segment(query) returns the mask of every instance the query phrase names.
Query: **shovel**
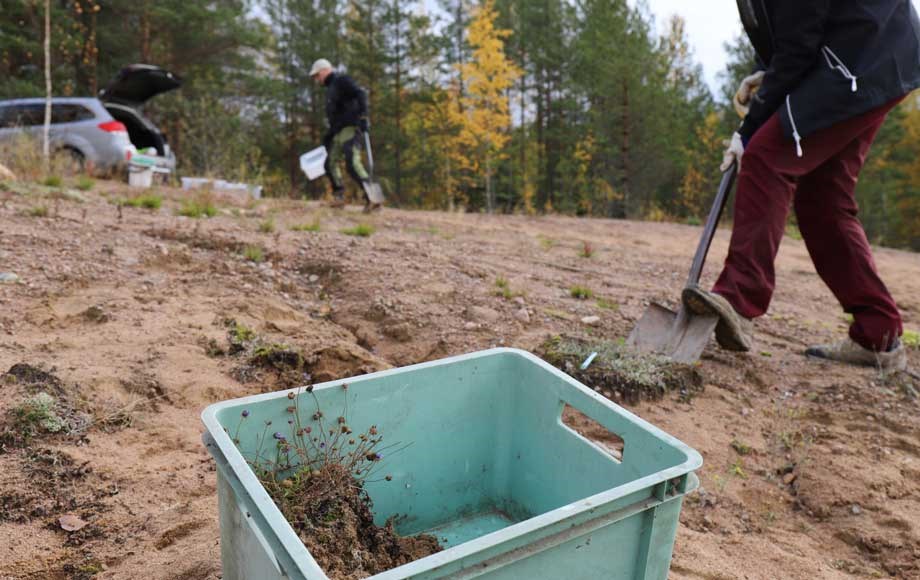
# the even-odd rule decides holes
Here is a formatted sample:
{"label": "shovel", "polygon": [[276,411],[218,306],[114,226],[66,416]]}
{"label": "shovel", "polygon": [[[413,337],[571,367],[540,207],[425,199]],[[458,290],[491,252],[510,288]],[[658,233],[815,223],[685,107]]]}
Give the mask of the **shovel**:
{"label": "shovel", "polygon": [[369,168],[370,179],[364,183],[364,189],[370,203],[376,206],[380,206],[384,201],[384,196],[380,184],[376,182],[375,177],[373,156],[369,133],[368,131],[364,131],[364,136]]}
{"label": "shovel", "polygon": [[[719,320],[718,315],[698,315],[691,312],[682,302],[677,312],[652,301],[628,338],[627,345],[639,352],[661,354],[678,362],[689,363],[696,362],[701,355]],[[733,163],[731,167],[723,174],[720,186],[712,208],[710,212],[691,267],[686,287],[696,287],[716,229],[737,173],[737,163]]]}

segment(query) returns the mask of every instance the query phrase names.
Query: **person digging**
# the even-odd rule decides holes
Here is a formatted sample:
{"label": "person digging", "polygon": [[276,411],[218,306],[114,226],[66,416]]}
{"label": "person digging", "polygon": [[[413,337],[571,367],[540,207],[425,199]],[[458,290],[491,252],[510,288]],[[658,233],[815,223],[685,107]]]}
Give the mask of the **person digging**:
{"label": "person digging", "polygon": [[361,135],[369,130],[367,98],[366,92],[360,87],[346,74],[335,72],[330,62],[325,59],[319,59],[313,63],[309,75],[314,81],[326,88],[326,114],[328,127],[322,143],[327,152],[325,171],[332,185],[334,199],[330,205],[338,209],[345,206],[344,193],[345,189],[340,164],[343,157],[349,174],[364,192],[366,201],[364,211],[369,212],[380,209],[381,204],[371,202],[367,192],[370,181],[370,177],[362,162],[359,143]]}
{"label": "person digging", "polygon": [[842,0],[738,0],[742,22],[763,69],[744,80],[735,99],[744,120],[725,150],[723,172],[736,161],[740,168],[729,252],[722,272],[711,292],[693,286],[683,292],[684,305],[697,314],[717,314],[720,318],[716,331],[717,342],[726,350],[747,351],[752,348],[753,320],[767,312],[775,285],[774,262],[785,228],[790,203],[794,206],[798,225],[816,270],[853,321],[846,340],[807,348],[806,355],[857,365],[877,366],[884,370],[903,370],[908,362],[901,340],[902,322],[896,303],[879,276],[864,230],[857,216],[858,208],[854,193],[858,176],[872,143],[888,112],[920,85],[920,24],[911,0],[873,0],[867,3]]}

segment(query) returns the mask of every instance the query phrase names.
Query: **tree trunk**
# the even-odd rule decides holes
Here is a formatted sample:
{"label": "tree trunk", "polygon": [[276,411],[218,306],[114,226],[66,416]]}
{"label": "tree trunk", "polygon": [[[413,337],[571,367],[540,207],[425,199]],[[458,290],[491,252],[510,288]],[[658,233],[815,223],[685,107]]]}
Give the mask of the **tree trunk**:
{"label": "tree trunk", "polygon": [[140,50],[142,63],[148,64],[152,61],[151,50],[151,32],[149,6],[149,0],[145,0],[143,3],[143,7],[141,17],[141,45]]}
{"label": "tree trunk", "polygon": [[402,12],[398,2],[395,4],[396,10],[395,51],[395,94],[395,148],[395,191],[397,199],[401,200],[402,142],[402,111],[401,107],[402,97],[402,56],[401,39]]}
{"label": "tree trunk", "polygon": [[494,208],[492,185],[491,157],[487,154],[485,159],[486,163],[486,173],[485,177],[486,181],[486,190],[487,212],[492,215]]}
{"label": "tree trunk", "polygon": [[43,171],[46,176],[50,171],[50,131],[52,107],[52,89],[51,66],[51,45],[50,41],[51,31],[51,4],[50,0],[45,0],[44,39],[44,70],[46,95],[45,104],[43,134]]}
{"label": "tree trunk", "polygon": [[622,82],[623,92],[623,96],[621,113],[622,133],[621,148],[620,152],[622,169],[620,183],[623,197],[621,210],[616,214],[612,214],[611,217],[620,217],[624,218],[628,217],[630,197],[630,163],[629,159],[630,153],[630,112],[629,89],[628,81],[625,78]]}

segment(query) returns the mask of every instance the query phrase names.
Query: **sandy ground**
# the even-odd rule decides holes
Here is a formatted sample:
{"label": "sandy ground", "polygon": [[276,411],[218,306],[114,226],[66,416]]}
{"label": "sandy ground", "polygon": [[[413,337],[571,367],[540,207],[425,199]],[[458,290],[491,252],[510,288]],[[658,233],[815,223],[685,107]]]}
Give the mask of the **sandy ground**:
{"label": "sandy ground", "polygon": [[[0,578],[209,579],[221,577],[214,466],[201,444],[200,410],[210,403],[279,387],[273,375],[245,384],[235,379],[233,358],[208,356],[208,339],[226,345],[225,318],[233,318],[302,352],[315,382],[502,345],[534,350],[554,334],[610,339],[625,336],[650,299],[675,301],[700,229],[688,226],[555,217],[485,216],[390,210],[366,219],[355,207],[333,212],[311,203],[272,200],[249,205],[221,199],[218,217],[200,220],[175,216],[182,192],[166,190],[162,209],[119,208],[108,200],[126,195],[117,185],[101,183],[80,202],[0,189],[0,272],[16,272],[19,283],[0,283],[0,374],[20,362],[52,370],[81,409],[90,409],[95,421],[81,438],[44,437],[0,453]],[[710,345],[699,368],[706,390],[687,402],[674,395],[628,408],[702,452],[701,489],[685,503],[672,568],[672,579],[764,579],[920,578],[920,424],[916,392],[909,379],[807,360],[799,354],[808,343],[843,337],[847,325],[834,299],[815,274],[802,242],[786,239],[778,261],[778,290],[770,313],[757,324],[757,347],[750,355],[725,354]],[[920,328],[920,255],[879,248],[877,265],[903,310],[908,328]],[[0,380],[0,412],[4,415],[25,396],[21,383]],[[587,286],[611,308],[570,297],[570,286]],[[75,533],[62,530],[57,520],[64,514],[78,515],[88,525]],[[727,231],[718,232],[708,279],[727,248]],[[268,260],[258,265],[241,256],[247,244],[262,247]],[[364,239],[339,232],[360,223],[372,224],[377,232]],[[495,279],[506,278],[516,299],[497,296]],[[293,232],[290,226],[320,222],[320,232]],[[39,204],[48,204],[50,218],[28,215]],[[595,250],[591,258],[579,257],[585,241]],[[597,326],[583,324],[585,316],[600,316]],[[271,218],[274,232],[259,230]]]}

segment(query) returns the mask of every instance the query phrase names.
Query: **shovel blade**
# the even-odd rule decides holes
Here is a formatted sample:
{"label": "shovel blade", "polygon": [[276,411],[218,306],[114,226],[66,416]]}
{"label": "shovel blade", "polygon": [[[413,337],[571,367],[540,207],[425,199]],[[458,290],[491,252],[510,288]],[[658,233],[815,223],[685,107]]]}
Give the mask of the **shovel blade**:
{"label": "shovel blade", "polygon": [[364,184],[364,190],[370,202],[374,204],[380,204],[384,203],[384,196],[380,184],[372,181],[366,181]]}
{"label": "shovel blade", "polygon": [[631,333],[627,341],[627,345],[639,352],[660,354],[681,363],[692,363],[698,360],[714,331],[719,319],[717,315],[694,315],[682,305],[678,313],[657,303],[651,303]]}

